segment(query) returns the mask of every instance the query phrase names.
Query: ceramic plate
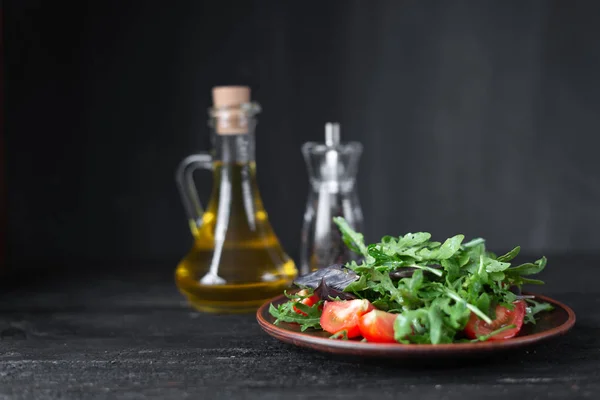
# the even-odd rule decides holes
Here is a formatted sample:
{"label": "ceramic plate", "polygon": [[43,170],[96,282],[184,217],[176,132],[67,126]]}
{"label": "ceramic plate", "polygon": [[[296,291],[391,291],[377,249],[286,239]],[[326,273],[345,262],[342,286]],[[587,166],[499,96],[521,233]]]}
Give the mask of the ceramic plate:
{"label": "ceramic plate", "polygon": [[287,323],[273,324],[275,318],[268,313],[269,304],[277,305],[287,301],[286,297],[281,295],[263,304],[257,312],[257,320],[264,331],[275,338],[286,343],[323,352],[355,356],[395,358],[446,357],[455,357],[478,356],[528,346],[566,333],[572,328],[575,322],[575,315],[571,308],[553,299],[543,296],[535,295],[536,300],[548,302],[554,306],[554,310],[537,314],[537,324],[525,324],[517,337],[502,341],[432,345],[426,344],[384,344],[360,342],[359,340],[335,340],[329,339],[330,333],[311,329],[301,332],[299,325]]}

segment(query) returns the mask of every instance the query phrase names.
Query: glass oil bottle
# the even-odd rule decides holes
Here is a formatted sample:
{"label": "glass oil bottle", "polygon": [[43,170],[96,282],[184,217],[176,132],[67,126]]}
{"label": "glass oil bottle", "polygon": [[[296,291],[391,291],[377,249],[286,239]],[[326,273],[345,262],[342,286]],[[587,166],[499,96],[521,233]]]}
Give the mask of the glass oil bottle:
{"label": "glass oil bottle", "polygon": [[[250,101],[250,88],[242,86],[224,86],[213,88],[213,107],[209,111],[214,143],[213,155],[205,154],[191,155],[182,161],[176,173],[176,178],[194,240],[193,246],[177,267],[175,275],[177,286],[195,308],[201,311],[223,313],[252,311],[270,298],[280,294],[289,286],[297,274],[294,262],[284,251],[270,224],[261,199],[256,179],[255,147],[254,132],[260,107],[257,103]],[[212,170],[213,176],[213,188],[206,212],[202,209],[194,183],[193,172],[200,168]]]}

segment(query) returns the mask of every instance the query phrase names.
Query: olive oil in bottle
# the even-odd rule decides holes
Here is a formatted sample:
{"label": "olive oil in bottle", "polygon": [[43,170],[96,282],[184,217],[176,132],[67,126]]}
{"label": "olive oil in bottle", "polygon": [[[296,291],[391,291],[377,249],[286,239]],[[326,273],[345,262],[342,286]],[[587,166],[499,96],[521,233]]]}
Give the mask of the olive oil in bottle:
{"label": "olive oil in bottle", "polygon": [[[229,86],[213,88],[214,107],[210,111],[214,142],[213,155],[199,154],[190,156],[181,163],[177,173],[177,180],[194,239],[194,245],[177,267],[175,277],[179,289],[196,309],[209,312],[245,312],[254,310],[265,301],[279,294],[290,285],[297,273],[294,262],[284,251],[270,224],[262,202],[256,181],[256,165],[254,157],[254,131],[256,123],[256,115],[260,110],[258,104],[250,101],[250,90],[246,87]],[[213,170],[213,188],[206,212],[202,211],[192,177],[193,171],[200,168]]]}

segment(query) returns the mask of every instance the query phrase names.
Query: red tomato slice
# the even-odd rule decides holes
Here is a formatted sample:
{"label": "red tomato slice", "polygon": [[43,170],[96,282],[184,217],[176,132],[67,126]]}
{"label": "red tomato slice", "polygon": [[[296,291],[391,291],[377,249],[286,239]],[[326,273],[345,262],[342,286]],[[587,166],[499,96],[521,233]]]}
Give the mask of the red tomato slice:
{"label": "red tomato slice", "polygon": [[[315,294],[313,294],[313,295],[302,300],[300,302],[310,307],[317,303],[319,301],[319,297]],[[307,314],[302,311],[294,306],[293,308],[296,313],[306,316]],[[302,290],[298,292],[299,295],[304,296],[308,294],[308,291],[304,290]]]}
{"label": "red tomato slice", "polygon": [[360,299],[355,300],[339,301],[325,301],[323,311],[320,320],[321,327],[326,331],[332,334],[345,330],[348,338],[352,338],[360,336],[360,330],[358,325],[360,317],[366,313],[374,309],[372,305],[368,300]]}
{"label": "red tomato slice", "polygon": [[394,334],[394,322],[398,314],[394,314],[378,310],[373,310],[360,317],[358,324],[361,335],[369,342],[382,343],[395,343]]}
{"label": "red tomato slice", "polygon": [[464,330],[465,335],[472,339],[476,339],[477,337],[487,335],[496,330],[509,325],[515,325],[516,327],[499,333],[491,337],[489,340],[502,340],[514,337],[520,330],[522,326],[526,310],[526,306],[524,300],[520,300],[513,303],[515,308],[511,310],[499,305],[495,308],[496,318],[490,325],[472,313],[468,322]]}

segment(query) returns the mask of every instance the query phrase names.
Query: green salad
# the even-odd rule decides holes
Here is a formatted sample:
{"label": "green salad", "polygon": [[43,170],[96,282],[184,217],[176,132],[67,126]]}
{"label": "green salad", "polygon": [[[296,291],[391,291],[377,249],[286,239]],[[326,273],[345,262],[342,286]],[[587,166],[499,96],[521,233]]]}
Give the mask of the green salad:
{"label": "green salad", "polygon": [[399,237],[385,236],[377,243],[366,245],[362,234],[354,231],[343,218],[334,218],[345,243],[362,260],[325,268],[299,278],[294,282],[299,290],[292,294],[286,294],[290,300],[277,306],[271,305],[270,310],[277,324],[282,322],[299,324],[302,330],[311,329],[324,330],[336,339],[361,339],[365,342],[415,344],[439,344],[472,341],[505,340],[517,335],[524,324],[536,324],[536,314],[553,308],[550,304],[537,301],[532,296],[520,293],[524,284],[540,285],[544,282],[530,277],[544,270],[547,259],[543,257],[534,262],[513,265],[511,261],[519,254],[520,246],[500,256],[487,250],[484,239],[479,238],[464,242],[464,236],[459,234],[442,242],[434,241],[428,232],[408,233]]}

